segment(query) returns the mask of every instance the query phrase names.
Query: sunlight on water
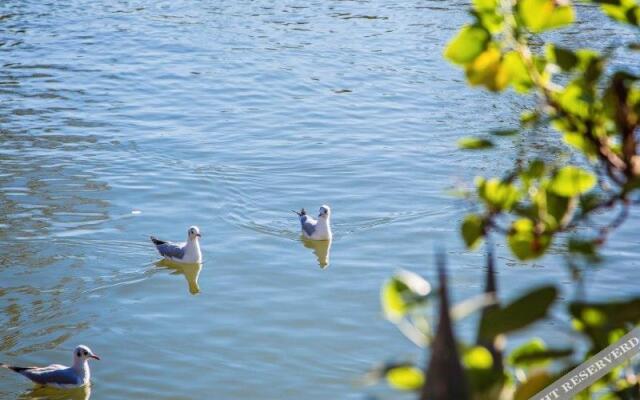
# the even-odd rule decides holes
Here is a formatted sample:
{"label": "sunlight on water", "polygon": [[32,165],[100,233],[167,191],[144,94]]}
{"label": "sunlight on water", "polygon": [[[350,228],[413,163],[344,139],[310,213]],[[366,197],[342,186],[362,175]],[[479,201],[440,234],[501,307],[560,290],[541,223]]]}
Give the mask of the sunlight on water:
{"label": "sunlight on water", "polygon": [[[252,1],[225,2],[128,0],[119,2],[8,0],[0,2],[0,138],[0,361],[20,365],[68,363],[68,353],[78,344],[87,344],[103,358],[92,366],[92,389],[66,395],[34,389],[18,375],[0,370],[0,398],[155,399],[361,399],[372,393],[382,399],[393,397],[385,387],[358,387],[358,378],[374,364],[396,355],[414,357],[417,349],[380,315],[379,286],[399,267],[433,278],[433,249],[444,248],[449,255],[453,296],[460,299],[477,294],[482,286],[482,254],[465,251],[456,230],[469,205],[447,194],[452,187],[511,164],[518,153],[519,140],[507,138],[494,151],[470,154],[457,152],[457,138],[514,126],[526,100],[507,95],[498,97],[466,87],[462,73],[441,59],[442,46],[467,17],[467,1],[313,1],[301,3]],[[506,296],[540,281],[564,283],[569,298],[572,291],[561,253],[530,264],[518,263],[500,246],[499,286]],[[204,265],[159,265],[150,235],[179,241],[190,224],[202,227]],[[288,210],[332,205],[333,242],[301,241],[299,220]],[[632,216],[607,249],[620,259],[619,271],[637,271],[637,214]],[[638,291],[624,273],[614,275],[595,270],[589,273],[593,298],[606,297],[612,288],[621,296]],[[578,7],[586,31],[611,29],[586,6]],[[465,321],[458,327],[462,335],[471,334]],[[536,329],[553,331],[551,322]],[[543,133],[530,140],[550,140]]]}

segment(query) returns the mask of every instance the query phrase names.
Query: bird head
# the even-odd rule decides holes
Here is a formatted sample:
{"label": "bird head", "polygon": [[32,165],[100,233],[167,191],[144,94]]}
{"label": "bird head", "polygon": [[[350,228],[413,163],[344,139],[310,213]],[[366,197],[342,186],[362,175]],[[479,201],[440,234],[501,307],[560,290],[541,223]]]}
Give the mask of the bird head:
{"label": "bird head", "polygon": [[98,360],[101,360],[98,356],[94,354],[88,346],[82,345],[78,345],[74,350],[74,364],[78,363],[79,362],[83,362],[90,358]]}
{"label": "bird head", "polygon": [[322,205],[319,210],[319,214],[318,217],[321,218],[327,218],[327,220],[330,216],[331,210],[330,212],[330,207],[327,205]]}
{"label": "bird head", "polygon": [[191,226],[188,230],[188,239],[191,241],[196,240],[201,237],[201,235],[198,227],[196,226]]}

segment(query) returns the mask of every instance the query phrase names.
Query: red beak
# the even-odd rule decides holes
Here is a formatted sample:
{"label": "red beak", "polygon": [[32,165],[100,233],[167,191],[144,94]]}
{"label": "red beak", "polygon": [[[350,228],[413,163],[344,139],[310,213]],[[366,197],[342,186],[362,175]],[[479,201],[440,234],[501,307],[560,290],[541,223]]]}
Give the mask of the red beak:
{"label": "red beak", "polygon": [[96,356],[98,355],[93,355],[93,354],[88,357],[98,360],[100,360],[100,357]]}

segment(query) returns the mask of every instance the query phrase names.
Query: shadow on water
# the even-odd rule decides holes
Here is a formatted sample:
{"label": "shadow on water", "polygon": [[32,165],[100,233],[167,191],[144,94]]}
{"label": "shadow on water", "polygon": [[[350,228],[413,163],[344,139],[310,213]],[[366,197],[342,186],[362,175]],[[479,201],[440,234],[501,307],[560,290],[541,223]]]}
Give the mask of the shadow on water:
{"label": "shadow on water", "polygon": [[21,394],[17,399],[20,400],[88,400],[91,395],[91,388],[89,384],[83,387],[70,389],[59,389],[55,388],[38,386],[28,391]]}
{"label": "shadow on water", "polygon": [[183,274],[188,284],[189,292],[193,295],[200,294],[200,289],[198,283],[199,275],[203,265],[202,263],[177,263],[164,259],[155,263],[156,267],[172,270],[171,275],[178,275]]}
{"label": "shadow on water", "polygon": [[300,235],[300,239],[304,247],[312,250],[316,257],[319,265],[322,270],[329,266],[330,262],[330,251],[332,243],[332,240],[324,240],[320,241],[307,239]]}

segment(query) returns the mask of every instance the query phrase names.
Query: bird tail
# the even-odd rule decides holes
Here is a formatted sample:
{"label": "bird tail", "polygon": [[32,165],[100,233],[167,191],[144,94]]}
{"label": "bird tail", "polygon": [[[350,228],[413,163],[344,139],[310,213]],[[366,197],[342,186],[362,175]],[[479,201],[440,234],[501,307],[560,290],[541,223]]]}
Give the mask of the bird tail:
{"label": "bird tail", "polygon": [[3,368],[9,369],[15,372],[20,373],[26,370],[30,369],[31,368],[24,367],[20,367],[8,365],[9,364],[0,363],[0,367]]}
{"label": "bird tail", "polygon": [[159,240],[153,236],[150,236],[150,240],[154,243],[153,244],[157,246],[166,243],[166,242]]}
{"label": "bird tail", "polygon": [[300,212],[292,210],[292,212],[293,212],[299,216],[300,217],[304,216],[305,214],[306,216],[306,212],[304,208],[302,208]]}

